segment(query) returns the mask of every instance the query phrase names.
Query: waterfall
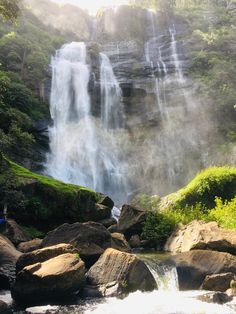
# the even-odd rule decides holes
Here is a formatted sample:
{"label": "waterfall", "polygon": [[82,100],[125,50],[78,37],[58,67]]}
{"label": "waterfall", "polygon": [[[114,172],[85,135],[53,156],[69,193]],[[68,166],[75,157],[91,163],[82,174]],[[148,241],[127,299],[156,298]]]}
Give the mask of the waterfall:
{"label": "waterfall", "polygon": [[102,103],[101,110],[101,117],[103,125],[106,129],[111,129],[122,128],[124,125],[124,114],[123,107],[121,103],[121,99],[122,93],[121,89],[115,76],[109,59],[104,53],[100,53],[100,70],[101,102]]}
{"label": "waterfall", "polygon": [[47,158],[46,173],[55,178],[66,182],[83,185],[88,187],[99,188],[98,178],[99,174],[98,164],[96,162],[98,149],[95,136],[95,128],[93,120],[90,114],[90,98],[88,92],[89,72],[89,67],[86,63],[86,47],[84,43],[79,43],[73,42],[63,46],[52,59],[51,65],[52,69],[52,83],[50,109],[53,125],[49,130],[50,146],[50,153]]}
{"label": "waterfall", "polygon": [[123,160],[122,153],[117,139],[122,130],[112,131],[118,128],[122,128],[124,122],[123,115],[123,108],[121,104],[121,98],[122,94],[108,58],[104,53],[100,55],[101,69],[101,118],[96,118],[92,116],[90,98],[88,92],[88,88],[90,73],[90,68],[86,61],[87,56],[85,44],[73,42],[65,45],[57,51],[51,62],[52,70],[52,83],[50,108],[53,125],[49,130],[50,146],[50,152],[47,157],[46,170],[47,174],[57,179],[70,183],[81,185],[109,195],[120,205],[120,201],[125,201],[127,197],[127,189],[125,177],[125,166]]}

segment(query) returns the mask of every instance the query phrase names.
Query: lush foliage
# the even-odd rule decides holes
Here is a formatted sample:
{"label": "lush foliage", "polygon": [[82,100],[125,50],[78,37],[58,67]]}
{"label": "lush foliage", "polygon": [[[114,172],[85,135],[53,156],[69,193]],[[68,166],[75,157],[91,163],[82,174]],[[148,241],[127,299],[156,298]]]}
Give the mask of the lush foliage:
{"label": "lush foliage", "polygon": [[168,196],[159,201],[154,202],[155,198],[142,195],[138,203],[136,198],[136,205],[140,204],[151,211],[147,219],[143,229],[143,238],[150,240],[161,248],[170,234],[178,223],[186,224],[194,220],[215,221],[223,228],[236,229],[236,168],[218,167],[213,167],[205,170],[198,175],[185,187],[179,191]]}
{"label": "lush foliage", "polygon": [[8,20],[15,21],[19,13],[19,11],[18,0],[0,0],[0,14],[4,19]]}

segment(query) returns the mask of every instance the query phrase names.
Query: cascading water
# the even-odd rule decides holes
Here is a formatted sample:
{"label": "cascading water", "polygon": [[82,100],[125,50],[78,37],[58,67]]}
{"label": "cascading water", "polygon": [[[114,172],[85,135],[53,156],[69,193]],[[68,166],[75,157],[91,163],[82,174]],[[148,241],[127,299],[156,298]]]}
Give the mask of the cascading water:
{"label": "cascading water", "polygon": [[92,117],[90,99],[88,92],[88,88],[90,73],[89,67],[86,63],[86,47],[84,43],[74,43],[63,46],[52,59],[52,71],[51,114],[53,121],[53,127],[49,129],[50,139],[50,153],[47,158],[46,173],[53,177],[66,182],[82,185],[107,194],[113,197],[114,201],[126,200],[127,196],[127,191],[125,179],[125,169],[122,159],[122,154],[115,136],[120,131],[113,132],[114,129],[122,128],[123,122],[123,112],[120,100],[122,94],[108,58],[105,54],[100,54],[101,69],[101,119]]}

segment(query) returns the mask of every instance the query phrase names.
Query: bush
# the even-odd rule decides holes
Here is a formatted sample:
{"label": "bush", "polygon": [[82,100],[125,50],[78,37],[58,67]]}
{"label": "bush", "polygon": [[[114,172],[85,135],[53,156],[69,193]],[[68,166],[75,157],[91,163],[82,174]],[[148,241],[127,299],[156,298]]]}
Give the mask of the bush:
{"label": "bush", "polygon": [[235,197],[230,201],[222,201],[222,199],[218,198],[215,199],[216,204],[215,208],[210,211],[209,212],[207,219],[210,220],[217,221],[220,226],[225,228],[232,229],[236,229],[236,197]]}
{"label": "bush", "polygon": [[147,216],[147,218],[145,224],[143,228],[142,237],[143,239],[150,240],[154,245],[160,249],[162,249],[168,237],[170,236],[174,229],[176,224],[174,217],[169,216],[164,213],[154,212],[150,212]]}

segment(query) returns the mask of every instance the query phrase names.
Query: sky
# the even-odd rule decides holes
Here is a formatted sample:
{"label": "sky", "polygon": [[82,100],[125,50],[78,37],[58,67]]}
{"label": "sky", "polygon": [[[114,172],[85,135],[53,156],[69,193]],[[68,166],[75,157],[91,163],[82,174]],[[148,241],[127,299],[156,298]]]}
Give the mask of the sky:
{"label": "sky", "polygon": [[95,15],[100,7],[107,6],[115,6],[128,3],[128,0],[52,0],[59,3],[69,3],[76,4],[80,7],[88,11],[91,15]]}

